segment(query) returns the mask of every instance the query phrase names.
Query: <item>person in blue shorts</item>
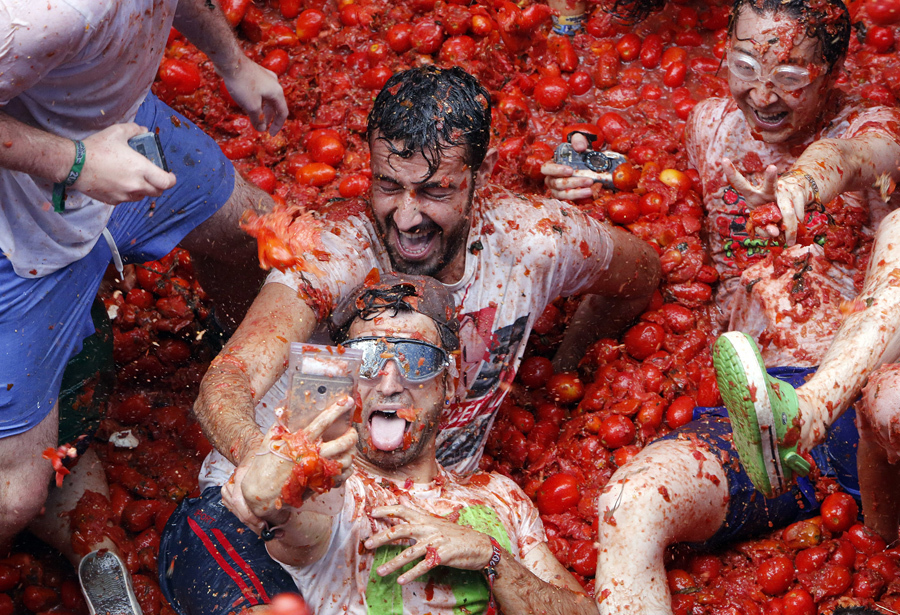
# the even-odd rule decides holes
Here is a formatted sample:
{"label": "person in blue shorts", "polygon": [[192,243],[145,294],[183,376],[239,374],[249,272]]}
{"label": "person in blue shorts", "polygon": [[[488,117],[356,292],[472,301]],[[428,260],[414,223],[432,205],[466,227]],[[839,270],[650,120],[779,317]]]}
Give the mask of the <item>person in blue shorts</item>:
{"label": "person in blue shorts", "polygon": [[[21,0],[0,0],[0,76],[0,380],[0,555],[26,525],[77,564],[83,555],[72,552],[67,520],[58,514],[72,509],[85,489],[107,494],[105,478],[95,456],[89,453],[47,502],[52,466],[40,456],[45,448],[57,446],[58,394],[66,362],[79,351],[83,338],[95,332],[89,310],[107,266],[161,258],[188,236],[195,254],[256,262],[252,241],[243,238],[237,222],[244,209],[264,202],[268,197],[242,180],[211,138],[149,93],[173,25],[207,54],[235,100],[246,110],[257,129],[278,132],[288,112],[277,77],[246,58],[220,10],[204,0],[138,0],[124,4],[110,0],[51,0],[37,4]],[[159,168],[127,145],[130,138],[147,132],[157,135],[170,171]],[[95,548],[116,548],[107,538]],[[96,572],[109,571],[98,562]]]}
{"label": "person in blue shorts", "polygon": [[[598,500],[599,530],[599,550],[595,592],[601,613],[671,613],[671,601],[664,564],[665,548],[676,543],[688,543],[695,549],[705,551],[718,549],[816,515],[819,507],[815,486],[810,479],[801,476],[790,490],[770,500],[759,493],[738,460],[729,419],[724,407],[705,408],[697,407],[691,422],[647,446],[613,475]],[[810,454],[819,475],[833,479],[839,487],[859,500],[859,487],[856,469],[858,435],[852,409],[834,424],[826,442],[812,450]],[[800,386],[815,368],[773,368],[768,374],[777,381]]]}

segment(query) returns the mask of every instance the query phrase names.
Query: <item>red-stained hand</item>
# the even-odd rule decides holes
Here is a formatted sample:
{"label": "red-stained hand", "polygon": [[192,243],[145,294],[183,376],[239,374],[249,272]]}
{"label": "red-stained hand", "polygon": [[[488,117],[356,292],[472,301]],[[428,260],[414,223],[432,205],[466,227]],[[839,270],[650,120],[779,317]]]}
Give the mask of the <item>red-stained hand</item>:
{"label": "red-stained hand", "polygon": [[[554,198],[565,200],[575,200],[592,197],[591,187],[599,176],[591,171],[583,169],[576,171],[570,166],[548,161],[543,164],[541,168],[545,183]],[[571,143],[574,149],[579,152],[587,151],[589,144],[587,138],[577,133],[572,135]]]}
{"label": "red-stained hand", "polygon": [[144,128],[133,123],[113,125],[83,139],[86,155],[83,170],[72,188],[96,200],[113,205],[162,195],[163,191],[174,186],[177,181],[173,173],[164,171],[131,148],[126,141],[132,137],[148,131]]}
{"label": "red-stained hand", "polygon": [[468,527],[457,524],[437,516],[417,511],[401,505],[377,507],[371,513],[372,517],[391,521],[397,524],[374,535],[365,542],[365,547],[373,550],[381,546],[398,540],[415,541],[413,545],[407,548],[389,562],[377,568],[379,576],[387,576],[411,562],[423,558],[417,565],[398,577],[397,582],[402,585],[413,581],[430,570],[440,565],[469,570],[483,570],[490,561],[493,551],[489,536]]}
{"label": "red-stained hand", "polygon": [[[748,179],[738,170],[730,159],[724,158],[723,163],[723,169],[728,183],[739,193],[743,196],[746,203],[752,209],[776,201],[776,183],[778,179],[777,166],[769,165],[765,170],[765,174],[761,183],[755,184]],[[781,229],[776,225],[768,225],[757,230],[760,235],[770,237],[776,237],[781,233]],[[783,211],[786,231],[790,228],[791,216],[785,216]],[[796,223],[792,234],[796,235]]]}
{"label": "red-stained hand", "polygon": [[288,110],[282,87],[275,73],[243,57],[233,72],[221,74],[229,94],[246,112],[254,127],[259,131],[267,131],[273,136],[279,132],[287,117]]}

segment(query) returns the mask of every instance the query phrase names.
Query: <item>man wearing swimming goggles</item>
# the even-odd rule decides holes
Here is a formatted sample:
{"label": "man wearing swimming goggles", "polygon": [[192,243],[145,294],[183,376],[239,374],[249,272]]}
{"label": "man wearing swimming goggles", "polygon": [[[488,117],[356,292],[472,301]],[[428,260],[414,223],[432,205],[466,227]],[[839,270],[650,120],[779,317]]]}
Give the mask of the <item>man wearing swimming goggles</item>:
{"label": "man wearing swimming goggles", "polygon": [[[453,299],[444,286],[427,277],[390,275],[356,289],[333,313],[331,324],[334,340],[363,352],[356,402],[350,398],[327,409],[304,430],[307,440],[316,443],[329,425],[355,407],[352,428],[337,438],[318,444],[318,454],[338,463],[346,480],[294,508],[281,506],[282,486],[292,478],[295,463],[274,452],[256,455],[252,463],[237,470],[244,475],[223,487],[222,498],[235,515],[212,503],[200,509],[181,507],[173,516],[162,539],[160,570],[165,570],[163,590],[177,612],[197,614],[254,606],[255,580],[262,580],[269,597],[280,591],[299,588],[316,615],[357,615],[389,612],[449,614],[454,612],[565,613],[596,615],[596,605],[550,551],[535,505],[512,481],[498,475],[479,473],[467,482],[444,470],[436,459],[436,439],[441,412],[455,392],[455,365],[459,343]],[[263,538],[255,549],[241,551],[241,564],[228,567],[233,575],[254,575],[240,586],[232,577],[218,573],[230,551],[217,546],[246,544],[247,526]],[[266,445],[272,445],[277,427],[268,429]],[[208,572],[199,580],[193,572],[199,568]],[[280,583],[272,583],[272,575],[281,572]],[[190,510],[189,521],[180,516]]]}

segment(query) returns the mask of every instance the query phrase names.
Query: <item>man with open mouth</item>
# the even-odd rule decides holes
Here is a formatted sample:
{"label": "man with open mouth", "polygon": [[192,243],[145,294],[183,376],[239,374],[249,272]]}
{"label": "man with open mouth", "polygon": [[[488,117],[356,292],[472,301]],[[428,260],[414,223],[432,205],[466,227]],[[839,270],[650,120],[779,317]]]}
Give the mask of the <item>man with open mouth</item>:
{"label": "man with open mouth", "polygon": [[[263,449],[222,488],[222,499],[234,515],[215,505],[201,515],[182,506],[167,527],[161,550],[164,590],[176,611],[195,614],[257,606],[266,601],[243,590],[265,586],[270,597],[286,586],[269,582],[279,561],[316,615],[401,612],[414,614],[554,612],[596,614],[596,604],[551,553],[535,505],[509,478],[479,472],[466,481],[442,468],[436,459],[439,418],[454,396],[459,343],[454,301],[445,287],[429,277],[388,275],[355,289],[336,309],[331,320],[334,340],[362,354],[355,400],[349,396],[323,411],[302,433],[289,434],[262,409],[258,417],[267,432]],[[232,540],[248,527],[261,537],[265,546],[258,560],[241,551],[240,564],[229,568],[238,575],[253,575],[243,586],[223,572],[222,556],[233,557]],[[287,505],[285,484],[316,473],[313,467],[328,467],[325,486],[289,491],[303,496]],[[350,411],[353,425],[343,434],[322,442],[324,430]],[[288,443],[302,437],[302,442],[315,444],[301,455]],[[201,578],[186,572],[199,569],[209,571]]]}

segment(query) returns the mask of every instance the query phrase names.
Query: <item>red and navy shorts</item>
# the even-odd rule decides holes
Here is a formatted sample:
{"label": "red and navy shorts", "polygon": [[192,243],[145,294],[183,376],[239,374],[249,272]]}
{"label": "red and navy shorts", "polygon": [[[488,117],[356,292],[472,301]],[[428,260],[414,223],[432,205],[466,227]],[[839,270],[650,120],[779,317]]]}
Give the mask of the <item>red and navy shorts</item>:
{"label": "red and navy shorts", "polygon": [[269,556],[263,541],[223,505],[220,487],[209,487],[197,498],[187,498],[171,516],[162,535],[159,556],[159,583],[163,593],[175,611],[182,615],[220,615],[237,614],[244,608],[269,603],[275,595],[285,592],[298,592],[297,586],[285,570]]}
{"label": "red and navy shorts", "polygon": [[[725,407],[696,407],[692,422],[659,439],[688,439],[702,441],[721,461],[728,481],[729,501],[725,524],[709,539],[701,543],[690,543],[691,547],[702,551],[712,550],[771,531],[773,527],[784,527],[794,522],[812,517],[819,509],[815,486],[807,477],[798,477],[790,490],[775,498],[768,499],[758,492],[741,466],[733,461],[739,458],[733,444],[731,425]],[[826,441],[813,449],[810,453],[821,475],[835,480],[842,489],[860,501],[856,457],[859,436],[855,423],[855,409],[851,407],[831,425]],[[795,387],[801,386],[816,368],[777,367],[768,370],[770,375],[785,381]]]}

